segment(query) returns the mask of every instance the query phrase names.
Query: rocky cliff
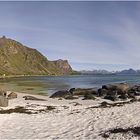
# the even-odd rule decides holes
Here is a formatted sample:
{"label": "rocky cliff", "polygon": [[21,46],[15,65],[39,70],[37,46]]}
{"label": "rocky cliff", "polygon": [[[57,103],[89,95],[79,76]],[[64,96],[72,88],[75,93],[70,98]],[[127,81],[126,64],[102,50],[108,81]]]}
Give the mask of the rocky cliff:
{"label": "rocky cliff", "polygon": [[34,49],[27,47],[20,43],[14,40],[10,39],[7,39],[4,35],[1,39],[0,37],[0,75],[6,74],[7,75],[28,75],[26,74],[33,75],[59,75],[70,74],[72,71],[72,69],[67,60],[63,60],[49,61],[48,59],[35,49]]}

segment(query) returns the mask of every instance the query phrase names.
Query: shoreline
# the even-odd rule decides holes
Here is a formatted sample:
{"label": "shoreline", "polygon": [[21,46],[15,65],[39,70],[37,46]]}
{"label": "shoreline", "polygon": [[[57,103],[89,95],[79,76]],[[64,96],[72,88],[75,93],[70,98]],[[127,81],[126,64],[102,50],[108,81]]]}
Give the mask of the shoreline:
{"label": "shoreline", "polygon": [[[42,77],[56,77],[57,80],[57,77],[60,77],[58,76],[51,75],[53,76],[45,75],[31,75],[27,76],[23,75],[11,75],[9,76],[5,76],[5,78],[1,77],[0,80],[0,82],[6,83],[9,79],[9,81],[12,81],[13,80],[13,88],[11,88],[12,84],[9,84],[8,86],[8,83],[6,84],[4,88],[9,86],[8,91],[9,90],[14,90],[16,93],[16,91],[21,92],[24,91],[25,93],[29,93],[28,92],[32,94],[38,94],[38,93],[34,91],[36,90],[36,88],[39,93],[40,94],[42,90],[44,94],[46,91],[47,95],[51,95],[49,93],[53,94],[55,92],[58,90],[65,89],[63,90],[67,90],[71,88],[84,88],[84,89],[89,88],[94,88],[97,89],[101,87],[103,85],[101,84],[97,85],[93,83],[93,87],[92,86],[87,84],[85,87],[83,86],[79,86],[80,84],[74,85],[73,83],[69,83],[68,86],[68,88],[66,87],[63,88],[63,86],[64,86],[66,85],[62,85],[62,87],[61,89],[59,88],[55,90],[54,91],[55,87],[56,86],[51,85],[51,90],[49,86],[47,88],[47,83],[49,80],[49,78],[48,79],[47,81],[47,78],[46,79],[46,80],[41,86],[40,84],[41,89],[40,91],[35,87],[37,86],[31,85],[27,85],[29,84],[25,83],[25,85],[24,86],[24,81],[22,81],[22,76],[25,81],[25,82],[27,82],[30,81],[30,82],[35,81],[33,80],[35,79],[31,77],[37,77],[44,76]],[[113,82],[109,81],[111,82],[107,82],[111,84],[117,84],[121,82],[119,81],[111,81]],[[23,85],[18,85],[18,81],[17,83],[16,80],[20,80],[21,80],[21,81]],[[76,76],[74,75],[64,75],[61,77],[65,76]],[[28,90],[28,86],[30,89],[30,87],[34,90]],[[68,80],[65,81],[68,82],[69,82],[69,77],[68,78],[66,77]],[[11,78],[18,78],[16,79],[15,79],[15,83],[14,80],[14,79],[10,79]],[[130,85],[134,85],[134,83],[129,83]],[[45,89],[43,86],[43,85],[46,85]],[[78,80],[75,81],[78,83]],[[36,93],[31,93],[33,92],[32,91],[35,92]],[[36,79],[38,79],[38,78],[34,78]],[[39,78],[41,79],[42,79],[44,78]],[[23,86],[24,89],[22,89]],[[50,92],[47,92],[48,90]],[[32,81],[29,80],[31,79]],[[57,82],[56,85],[57,87]],[[59,82],[58,85],[59,87]],[[15,84],[15,89],[14,87]],[[79,76],[78,74],[77,76]],[[82,84],[84,83],[80,83]],[[16,89],[17,87],[17,91]],[[21,87],[21,91],[20,90]],[[59,78],[58,79],[59,81]],[[94,78],[93,79],[94,81]]]}
{"label": "shoreline", "polygon": [[0,79],[15,78],[22,77],[33,77],[46,76],[54,77],[58,77],[61,76],[59,77],[63,76],[61,77],[66,76],[78,76],[78,74],[74,75],[69,74],[67,75],[12,75],[0,76]]}

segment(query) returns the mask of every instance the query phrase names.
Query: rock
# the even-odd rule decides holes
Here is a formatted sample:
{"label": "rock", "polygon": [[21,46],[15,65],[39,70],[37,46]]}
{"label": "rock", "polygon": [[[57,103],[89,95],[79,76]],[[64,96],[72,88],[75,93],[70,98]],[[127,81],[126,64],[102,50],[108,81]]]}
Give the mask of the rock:
{"label": "rock", "polygon": [[135,91],[140,92],[140,85],[135,85],[129,89],[131,90],[129,91]]}
{"label": "rock", "polygon": [[107,95],[103,98],[106,99],[113,101],[116,101],[117,98],[115,96]]}
{"label": "rock", "polygon": [[140,91],[136,89],[138,88],[135,87],[133,87],[129,89],[127,93],[129,98],[135,98],[135,96],[140,96]]}
{"label": "rock", "polygon": [[103,132],[102,137],[103,137],[107,139],[108,137],[109,139],[110,133],[108,132],[104,133]]}
{"label": "rock", "polygon": [[97,90],[96,90],[92,88],[86,89],[78,88],[73,91],[73,95],[82,96],[84,96],[86,94],[90,94],[97,95]]}
{"label": "rock", "polygon": [[101,102],[101,107],[107,107],[108,103],[105,101],[103,102]]}
{"label": "rock", "polygon": [[140,86],[138,86],[137,89],[138,92],[140,92]]}
{"label": "rock", "polygon": [[129,98],[135,98],[135,92],[129,92],[127,93],[128,97]]}
{"label": "rock", "polygon": [[128,96],[127,94],[123,94],[118,97],[119,98],[123,100],[125,100],[129,97]]}
{"label": "rock", "polygon": [[71,88],[69,91],[72,95],[75,90],[75,88]]}
{"label": "rock", "polygon": [[99,89],[98,90],[98,95],[99,97],[104,96],[106,96],[108,92],[108,90],[104,88],[103,89],[101,88]]}
{"label": "rock", "polygon": [[103,84],[102,89],[104,89],[112,91],[117,90],[118,94],[120,93],[120,94],[125,92],[126,93],[130,88],[130,86],[128,84],[124,83],[119,83],[121,84],[108,85],[104,85]]}
{"label": "rock", "polygon": [[78,98],[78,97],[70,95],[66,95],[65,98],[67,100],[79,99]]}
{"label": "rock", "polygon": [[124,83],[119,83],[121,84],[108,85],[104,85],[103,84],[102,89],[98,90],[99,97],[100,96],[104,96],[105,99],[108,99],[114,101],[118,99],[118,97],[121,99],[125,100],[126,99],[130,96],[127,95],[128,90],[129,92],[130,86],[128,84]]}
{"label": "rock", "polygon": [[106,99],[113,101],[116,101],[117,99],[117,91],[113,90],[115,91],[109,91],[105,97],[103,98]]}
{"label": "rock", "polygon": [[8,99],[12,99],[17,98],[17,94],[15,92],[11,92],[8,96]]}
{"label": "rock", "polygon": [[2,96],[0,96],[0,106],[3,107],[7,107],[8,105],[8,99],[6,97]]}
{"label": "rock", "polygon": [[130,86],[126,83],[121,83],[117,85],[117,89],[119,89],[124,92],[128,91],[130,88]]}
{"label": "rock", "polygon": [[43,101],[47,101],[44,99],[37,98],[33,96],[24,96],[22,97],[26,99],[24,100],[32,100]]}
{"label": "rock", "polygon": [[95,100],[96,99],[94,95],[89,93],[90,94],[85,94],[83,100]]}
{"label": "rock", "polygon": [[103,84],[102,89],[109,90],[116,90],[117,88],[117,86],[116,85],[112,85],[108,84],[110,85],[104,85]]}
{"label": "rock", "polygon": [[61,90],[63,91],[58,91],[51,95],[50,98],[62,98],[60,97],[65,98],[66,95],[70,95],[70,92],[66,90]]}
{"label": "rock", "polygon": [[136,89],[132,87],[132,89],[131,87],[128,91],[128,93],[133,93],[138,90],[136,90]]}
{"label": "rock", "polygon": [[140,96],[140,86],[138,85],[136,85],[132,87],[128,90],[127,94],[128,92],[129,97],[133,96],[131,95],[136,96]]}

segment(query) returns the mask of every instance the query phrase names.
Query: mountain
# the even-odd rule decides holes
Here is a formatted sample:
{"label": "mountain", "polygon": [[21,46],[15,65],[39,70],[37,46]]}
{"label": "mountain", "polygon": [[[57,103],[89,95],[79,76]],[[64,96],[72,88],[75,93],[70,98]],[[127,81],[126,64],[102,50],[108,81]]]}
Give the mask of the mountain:
{"label": "mountain", "polygon": [[61,60],[61,59],[54,61],[50,61],[38,51],[35,49],[34,49],[27,47],[20,43],[14,40],[6,38],[4,35],[1,39],[0,37],[0,74],[3,75],[3,74],[10,75],[59,75],[70,74],[72,71],[72,69],[67,60]]}
{"label": "mountain", "polygon": [[123,70],[119,72],[116,72],[116,74],[121,75],[136,75],[140,74],[140,70],[129,69],[127,70]]}
{"label": "mountain", "polygon": [[140,75],[140,70],[136,70],[129,68],[131,69],[119,71],[114,71],[100,70],[87,71],[85,70],[79,72],[82,74],[92,74],[90,75],[94,74],[92,75],[101,74],[109,74],[122,75]]}
{"label": "mountain", "polygon": [[113,74],[113,72],[110,72],[106,70],[96,70],[88,71],[84,70],[79,72],[82,74],[90,74],[88,75],[92,74],[90,75],[94,74],[92,75],[99,74]]}

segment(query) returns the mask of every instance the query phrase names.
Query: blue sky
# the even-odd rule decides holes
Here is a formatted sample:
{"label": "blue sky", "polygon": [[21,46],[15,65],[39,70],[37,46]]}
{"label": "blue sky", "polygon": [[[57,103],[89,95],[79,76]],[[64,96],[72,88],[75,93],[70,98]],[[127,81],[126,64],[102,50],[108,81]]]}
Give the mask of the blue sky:
{"label": "blue sky", "polygon": [[63,59],[67,59],[75,70],[90,70],[97,69],[118,70],[132,68],[136,69],[140,69],[140,2],[0,2],[0,36],[4,35],[10,38],[17,40],[27,46],[38,49],[42,53],[50,60]]}

